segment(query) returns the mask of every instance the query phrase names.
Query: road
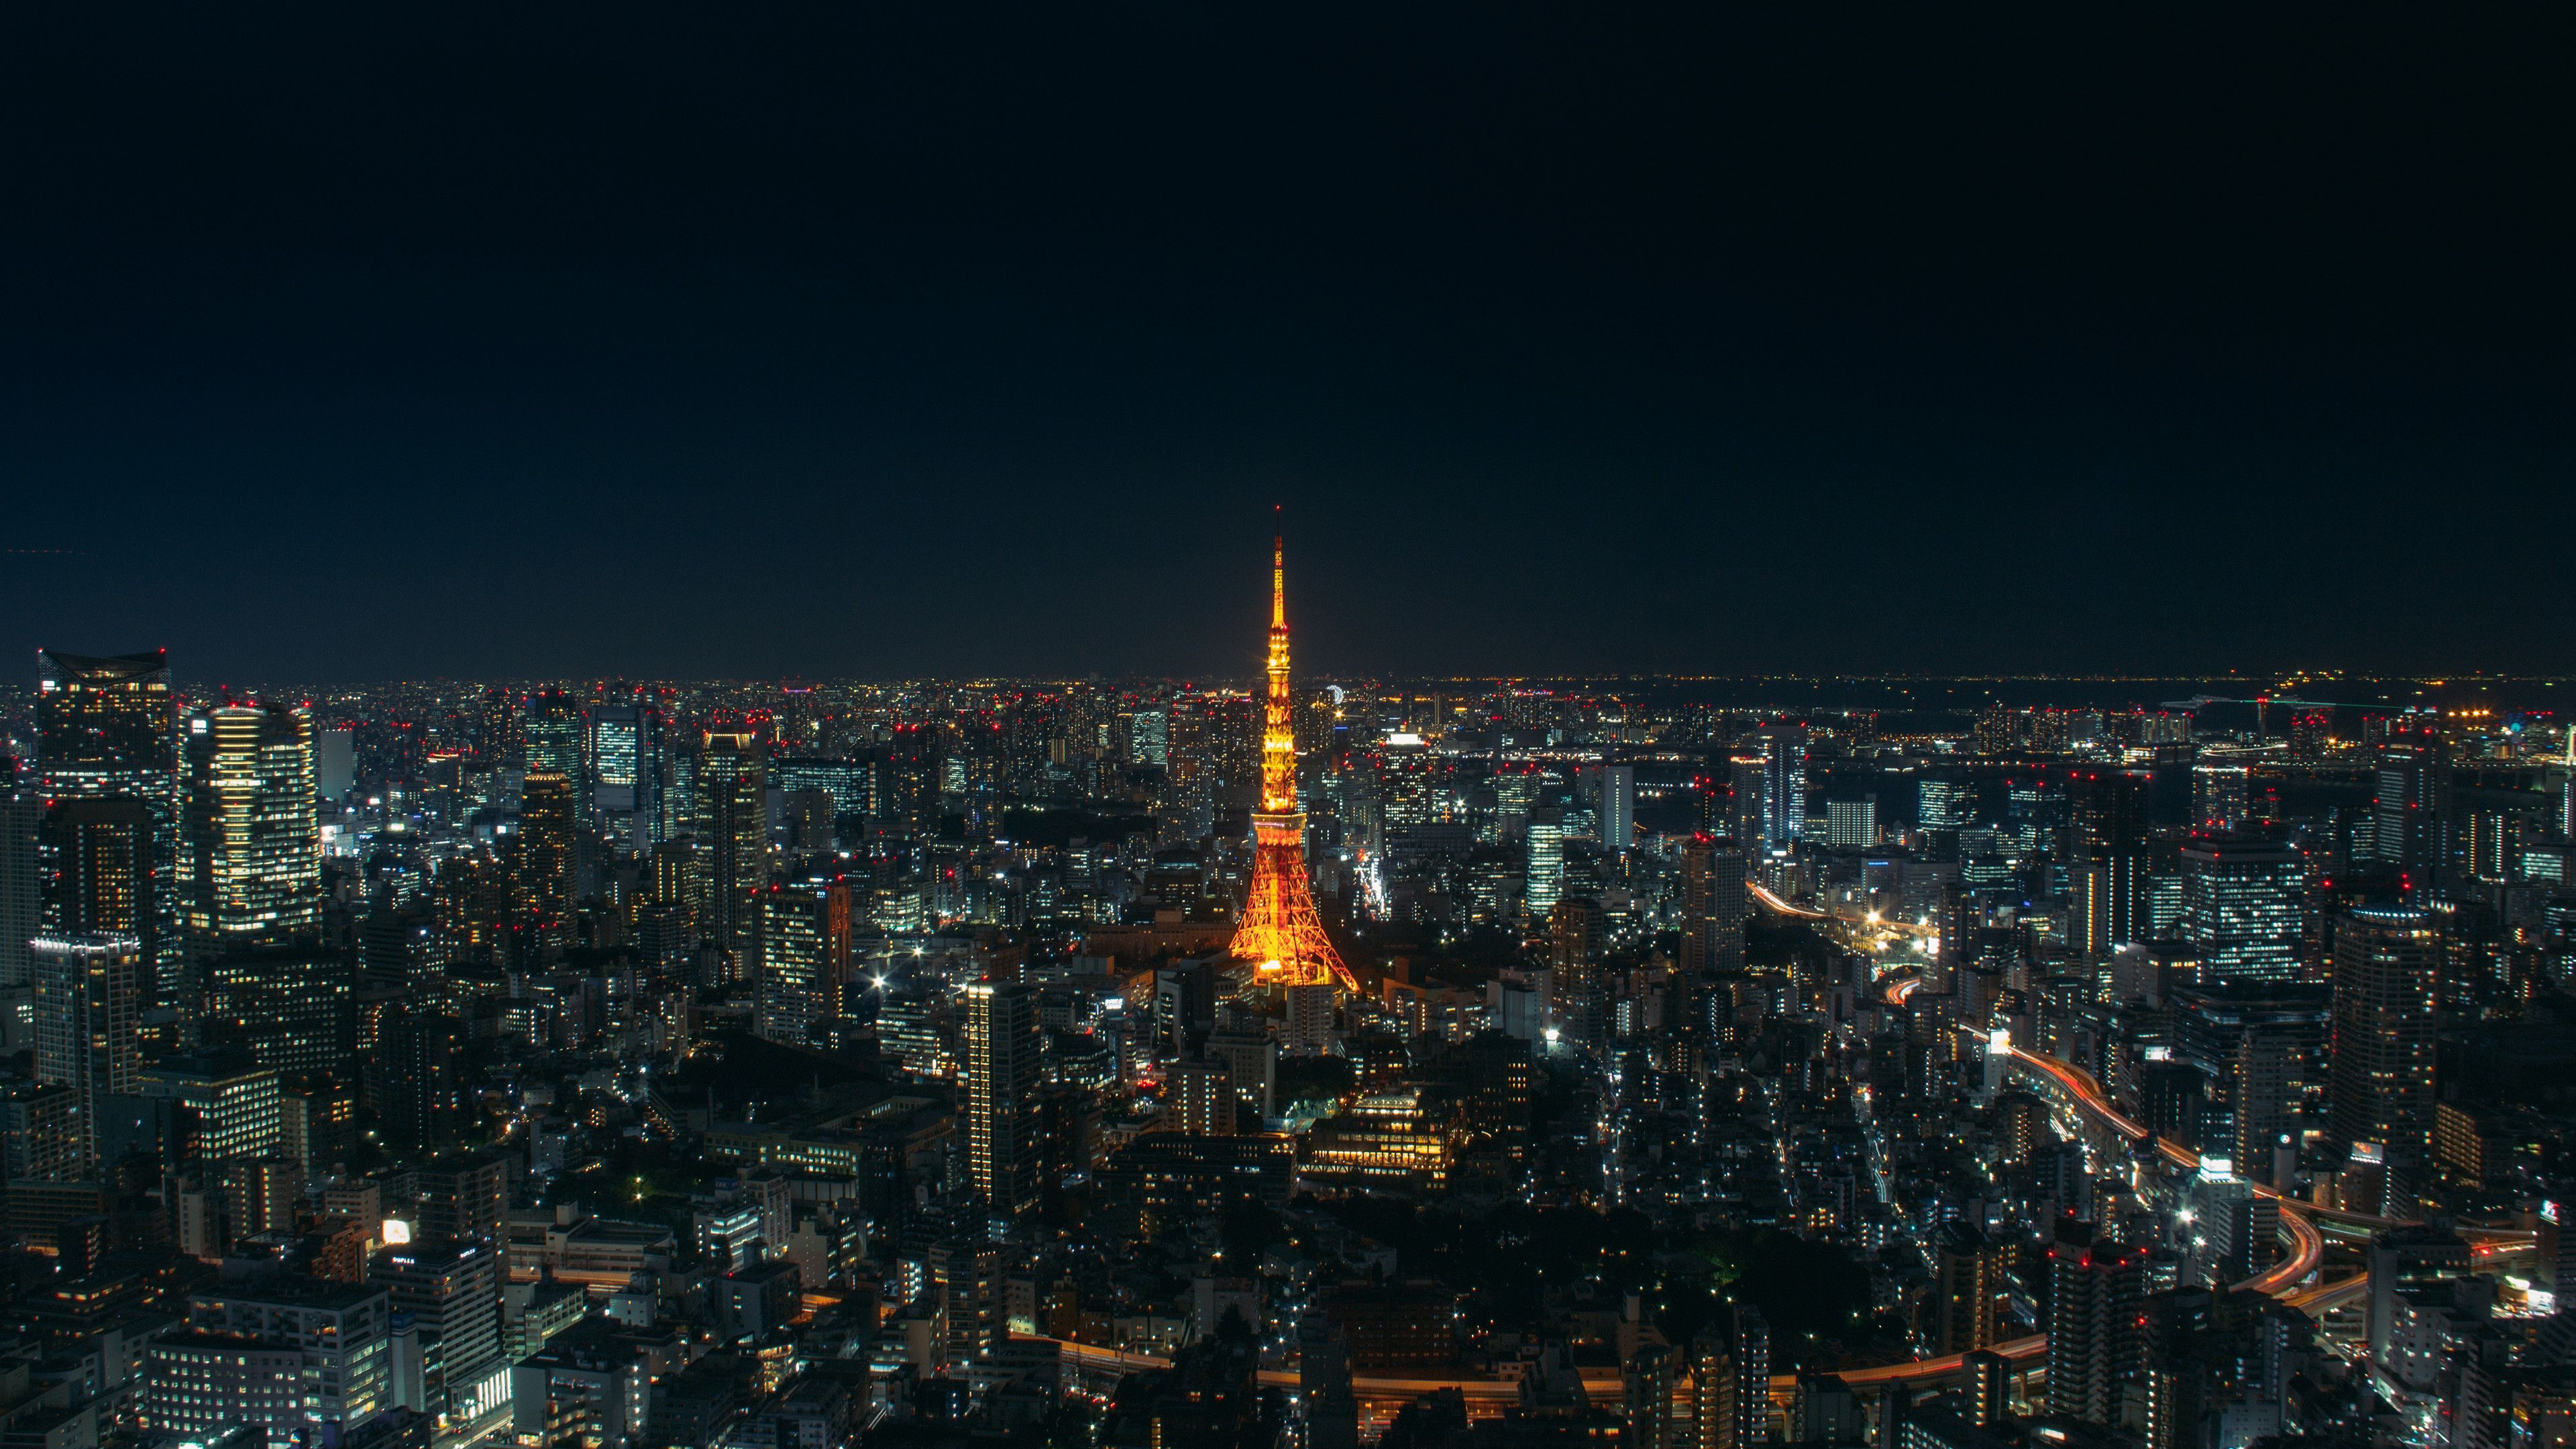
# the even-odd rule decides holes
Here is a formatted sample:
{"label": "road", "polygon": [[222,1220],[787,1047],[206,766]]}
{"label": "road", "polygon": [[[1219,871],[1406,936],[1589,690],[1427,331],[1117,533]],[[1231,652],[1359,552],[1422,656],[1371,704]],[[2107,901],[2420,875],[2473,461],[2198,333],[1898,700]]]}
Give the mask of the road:
{"label": "road", "polygon": [[[2335,1211],[2308,1204],[2259,1183],[2248,1183],[2255,1194],[2279,1203],[2281,1228],[2292,1238],[2292,1253],[2269,1269],[2235,1286],[2241,1290],[2279,1296],[2288,1293],[2315,1271],[2322,1257],[2323,1237],[2310,1217]],[[2090,1074],[2069,1063],[2014,1047],[2014,1060],[2055,1080],[2081,1106],[2133,1143],[2153,1137],[2149,1129],[2116,1110]],[[2153,1142],[2161,1156],[2178,1165],[2197,1169],[2201,1160],[2196,1150],[2160,1136]],[[2335,1213],[2346,1220],[2364,1218],[2368,1215]],[[2388,1219],[2370,1219],[2384,1225]]]}
{"label": "road", "polygon": [[1819,920],[1833,919],[1828,913],[1795,906],[1760,884],[1748,881],[1747,886],[1748,891],[1755,902],[1777,913],[1802,919]]}

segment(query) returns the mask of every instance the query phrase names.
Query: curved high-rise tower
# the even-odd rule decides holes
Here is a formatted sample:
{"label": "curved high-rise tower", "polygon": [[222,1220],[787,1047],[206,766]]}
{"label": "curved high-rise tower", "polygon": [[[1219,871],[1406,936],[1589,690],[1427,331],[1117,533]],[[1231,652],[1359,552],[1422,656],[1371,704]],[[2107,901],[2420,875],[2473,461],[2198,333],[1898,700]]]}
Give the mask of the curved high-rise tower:
{"label": "curved high-rise tower", "polygon": [[1284,607],[1284,541],[1274,537],[1273,611],[1268,644],[1268,681],[1262,754],[1260,810],[1253,817],[1256,853],[1249,895],[1230,947],[1234,957],[1257,963],[1263,981],[1290,986],[1338,985],[1356,991],[1356,983],[1323,931],[1311,894],[1304,847],[1305,816],[1297,807],[1293,710],[1289,680],[1289,636]]}

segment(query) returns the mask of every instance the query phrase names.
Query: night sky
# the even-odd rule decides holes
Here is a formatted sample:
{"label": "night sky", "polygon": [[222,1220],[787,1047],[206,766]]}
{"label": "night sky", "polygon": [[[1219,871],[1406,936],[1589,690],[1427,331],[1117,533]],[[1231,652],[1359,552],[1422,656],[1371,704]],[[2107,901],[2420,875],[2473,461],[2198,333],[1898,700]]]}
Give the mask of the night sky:
{"label": "night sky", "polygon": [[2576,463],[2576,10],[2366,6],[2307,11],[1692,5],[1652,20],[1601,7],[714,6],[681,18],[640,7],[190,7],[165,13],[27,4],[0,21],[0,465],[7,505],[0,641],[93,653],[167,645],[183,679],[369,680],[414,675],[1250,674],[1258,665],[1269,505],[1287,506],[1301,669],[1318,673],[2576,667],[2569,472]]}

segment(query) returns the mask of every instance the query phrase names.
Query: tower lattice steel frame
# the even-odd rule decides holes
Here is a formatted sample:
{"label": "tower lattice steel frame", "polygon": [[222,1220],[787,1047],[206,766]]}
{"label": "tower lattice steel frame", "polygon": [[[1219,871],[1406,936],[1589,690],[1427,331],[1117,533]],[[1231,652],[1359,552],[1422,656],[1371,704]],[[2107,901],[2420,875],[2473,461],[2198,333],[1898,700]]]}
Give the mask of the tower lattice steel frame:
{"label": "tower lattice steel frame", "polygon": [[1261,981],[1289,986],[1338,985],[1355,993],[1358,986],[1324,931],[1313,900],[1305,856],[1305,815],[1297,809],[1295,748],[1290,687],[1289,638],[1284,599],[1284,540],[1274,535],[1273,607],[1268,639],[1268,682],[1262,755],[1260,811],[1253,816],[1256,851],[1250,891],[1230,947],[1235,958],[1257,963]]}

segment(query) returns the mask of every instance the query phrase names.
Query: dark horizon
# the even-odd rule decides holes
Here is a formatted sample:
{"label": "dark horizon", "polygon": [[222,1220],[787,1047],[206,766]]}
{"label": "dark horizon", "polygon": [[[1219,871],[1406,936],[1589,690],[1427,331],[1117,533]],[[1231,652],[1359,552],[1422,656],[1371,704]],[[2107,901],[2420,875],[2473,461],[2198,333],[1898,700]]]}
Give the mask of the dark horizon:
{"label": "dark horizon", "polygon": [[11,17],[0,175],[19,204],[0,242],[0,473],[14,484],[0,639],[93,651],[166,643],[192,678],[1227,675],[1257,671],[1270,505],[1285,504],[1300,675],[2244,670],[2576,672],[2559,528],[2576,446],[2573,101],[2554,70],[2576,19],[2354,12],[2319,30],[2289,16],[2229,16],[2226,32],[2089,17],[1555,16],[1533,11],[1270,16],[1143,10],[1002,18],[833,12],[730,21],[637,9],[602,27],[567,15]]}

